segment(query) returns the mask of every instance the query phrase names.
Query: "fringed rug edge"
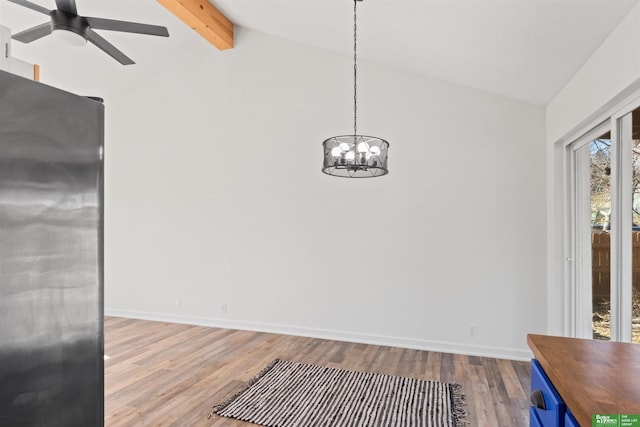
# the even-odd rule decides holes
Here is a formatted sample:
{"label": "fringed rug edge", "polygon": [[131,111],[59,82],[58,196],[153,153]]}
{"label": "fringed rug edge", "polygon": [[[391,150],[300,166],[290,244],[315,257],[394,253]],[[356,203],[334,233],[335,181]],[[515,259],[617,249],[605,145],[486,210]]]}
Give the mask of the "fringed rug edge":
{"label": "fringed rug edge", "polygon": [[213,406],[211,411],[208,415],[208,420],[214,415],[216,415],[230,404],[254,384],[258,381],[272,369],[281,359],[277,358],[271,362],[257,374],[233,393],[225,400],[221,403]]}
{"label": "fringed rug edge", "polygon": [[453,423],[454,427],[465,427],[469,425],[467,418],[468,412],[466,409],[466,398],[462,391],[463,391],[462,385],[457,383],[449,383],[451,400],[452,415]]}

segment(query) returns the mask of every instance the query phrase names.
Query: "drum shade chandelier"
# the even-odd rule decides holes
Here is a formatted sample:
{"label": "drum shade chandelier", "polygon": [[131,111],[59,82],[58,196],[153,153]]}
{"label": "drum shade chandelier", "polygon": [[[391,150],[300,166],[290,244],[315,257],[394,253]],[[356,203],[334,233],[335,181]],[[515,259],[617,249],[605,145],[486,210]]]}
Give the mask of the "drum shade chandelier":
{"label": "drum shade chandelier", "polygon": [[330,137],[323,142],[324,160],[322,171],[326,174],[339,177],[354,178],[365,178],[382,176],[388,174],[387,164],[389,143],[381,138],[363,135],[358,135],[357,130],[357,3],[363,0],[354,0],[354,38],[353,51],[354,65],[353,70],[354,92],[354,116],[354,135],[345,135]]}

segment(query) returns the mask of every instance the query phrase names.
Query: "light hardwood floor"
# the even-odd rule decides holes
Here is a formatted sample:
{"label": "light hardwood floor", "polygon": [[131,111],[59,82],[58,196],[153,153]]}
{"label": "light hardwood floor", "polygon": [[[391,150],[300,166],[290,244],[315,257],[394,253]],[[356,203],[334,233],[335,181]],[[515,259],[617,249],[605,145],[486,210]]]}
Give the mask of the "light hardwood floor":
{"label": "light hardwood floor", "polygon": [[208,420],[207,416],[213,406],[256,374],[264,366],[276,358],[348,369],[460,383],[466,396],[469,425],[483,427],[528,427],[530,375],[529,363],[524,362],[441,353],[282,335],[212,328],[111,317],[105,320],[105,353],[111,357],[105,361],[105,423],[107,427],[124,426],[213,426],[246,427],[252,424],[215,416]]}

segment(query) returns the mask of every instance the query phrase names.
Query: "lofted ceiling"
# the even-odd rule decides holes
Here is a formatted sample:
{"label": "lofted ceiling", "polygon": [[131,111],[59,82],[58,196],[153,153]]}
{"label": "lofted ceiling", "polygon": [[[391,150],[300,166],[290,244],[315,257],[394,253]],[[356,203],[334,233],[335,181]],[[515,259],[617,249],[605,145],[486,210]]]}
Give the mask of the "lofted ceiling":
{"label": "lofted ceiling", "polygon": [[[358,53],[360,58],[406,71],[447,81],[540,105],[546,105],[579,69],[637,2],[637,0],[365,0],[358,4]],[[123,74],[143,78],[165,62],[179,57],[180,52],[193,43],[206,43],[194,32],[154,0],[76,0],[79,14],[168,26],[171,35],[169,39],[102,31],[102,35],[136,61],[136,65],[123,67],[92,46],[77,48],[62,46],[51,36],[26,45],[13,42],[13,55],[40,64],[44,75],[51,75],[50,81],[68,80],[67,84],[77,84],[79,91]],[[235,25],[350,56],[352,49],[353,2],[349,0],[211,0]],[[8,27],[15,33],[45,22],[47,17],[4,0],[0,0],[0,24]],[[54,8],[55,0],[30,0],[49,9]],[[239,42],[234,49],[243,49]]]}

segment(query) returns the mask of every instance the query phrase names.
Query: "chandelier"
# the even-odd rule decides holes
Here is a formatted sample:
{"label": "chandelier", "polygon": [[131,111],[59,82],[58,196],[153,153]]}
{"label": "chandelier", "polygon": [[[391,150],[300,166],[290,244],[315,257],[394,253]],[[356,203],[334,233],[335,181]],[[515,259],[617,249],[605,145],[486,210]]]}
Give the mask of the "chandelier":
{"label": "chandelier", "polygon": [[363,0],[354,0],[353,55],[354,62],[353,73],[354,90],[353,125],[353,135],[345,135],[330,137],[323,142],[324,156],[323,172],[328,175],[351,178],[364,178],[382,176],[388,174],[387,164],[389,143],[381,138],[363,135],[358,135],[357,130],[357,2]]}

